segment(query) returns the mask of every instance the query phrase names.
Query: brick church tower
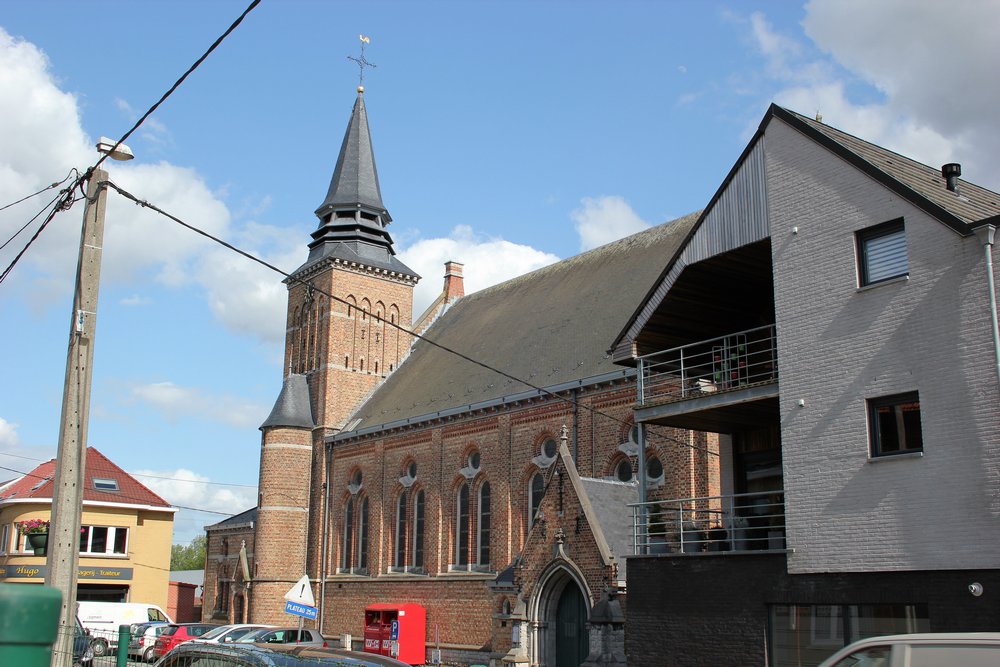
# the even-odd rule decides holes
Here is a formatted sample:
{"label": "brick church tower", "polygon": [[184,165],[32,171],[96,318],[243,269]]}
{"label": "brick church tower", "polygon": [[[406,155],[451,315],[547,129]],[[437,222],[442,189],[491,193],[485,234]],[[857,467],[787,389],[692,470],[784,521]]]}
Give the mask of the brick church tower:
{"label": "brick church tower", "polygon": [[326,519],[323,503],[327,466],[323,437],[342,430],[355,407],[407,356],[412,338],[399,328],[411,329],[413,289],[420,277],[397,259],[387,227],[391,218],[382,201],[362,90],[360,86],[326,198],[315,212],[320,223],[310,237],[308,260],[285,281],[289,289],[287,317],[284,385],[272,412],[262,425],[254,583],[250,617],[256,622],[285,623],[283,595],[306,573],[317,578],[322,547],[320,526]]}

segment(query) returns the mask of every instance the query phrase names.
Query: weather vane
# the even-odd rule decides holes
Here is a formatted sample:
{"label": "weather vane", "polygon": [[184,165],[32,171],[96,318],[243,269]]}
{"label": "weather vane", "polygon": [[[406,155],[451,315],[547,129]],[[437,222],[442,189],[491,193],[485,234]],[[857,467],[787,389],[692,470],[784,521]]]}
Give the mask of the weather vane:
{"label": "weather vane", "polygon": [[365,46],[370,43],[370,37],[363,35],[358,35],[361,43],[361,53],[359,59],[352,56],[347,56],[349,60],[355,61],[359,66],[359,89],[363,89],[363,85],[364,67],[376,67],[376,65],[367,61],[364,55]]}

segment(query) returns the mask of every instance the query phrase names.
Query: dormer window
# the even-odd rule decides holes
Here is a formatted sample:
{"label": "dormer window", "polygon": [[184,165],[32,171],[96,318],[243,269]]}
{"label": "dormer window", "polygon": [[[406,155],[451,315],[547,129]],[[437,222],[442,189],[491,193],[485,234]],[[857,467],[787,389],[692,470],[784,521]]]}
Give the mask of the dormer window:
{"label": "dormer window", "polygon": [[107,478],[95,478],[93,480],[93,487],[95,490],[109,492],[116,492],[120,490],[117,479]]}

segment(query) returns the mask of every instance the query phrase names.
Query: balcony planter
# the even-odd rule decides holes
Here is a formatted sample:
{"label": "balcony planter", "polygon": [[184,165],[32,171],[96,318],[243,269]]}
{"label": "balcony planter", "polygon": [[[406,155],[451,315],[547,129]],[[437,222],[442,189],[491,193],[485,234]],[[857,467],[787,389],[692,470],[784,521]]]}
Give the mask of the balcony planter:
{"label": "balcony planter", "polygon": [[32,547],[35,556],[45,556],[47,552],[47,532],[37,532],[35,533],[28,533],[26,536],[28,544]]}

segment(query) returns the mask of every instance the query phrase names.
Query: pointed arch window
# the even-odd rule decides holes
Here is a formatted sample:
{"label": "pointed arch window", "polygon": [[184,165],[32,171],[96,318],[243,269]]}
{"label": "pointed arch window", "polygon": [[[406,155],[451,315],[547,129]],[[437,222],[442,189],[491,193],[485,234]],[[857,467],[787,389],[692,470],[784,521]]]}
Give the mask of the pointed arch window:
{"label": "pointed arch window", "polygon": [[399,496],[397,502],[397,515],[395,535],[395,552],[394,565],[398,568],[405,567],[406,561],[407,527],[408,527],[407,504],[407,492],[404,490]]}
{"label": "pointed arch window", "polygon": [[414,496],[413,509],[413,546],[411,560],[412,566],[420,570],[424,567],[424,527],[425,519],[424,514],[425,510],[424,491],[421,489],[416,492]]}
{"label": "pointed arch window", "polygon": [[479,489],[478,506],[478,539],[477,560],[476,564],[482,566],[488,566],[490,562],[491,513],[491,492],[489,482],[483,482]]}
{"label": "pointed arch window", "polygon": [[544,495],[544,478],[541,471],[534,473],[529,482],[528,489],[528,526],[529,530],[533,526],[540,508],[542,499]]}
{"label": "pointed arch window", "polygon": [[353,496],[348,499],[345,505],[342,550],[340,573],[367,574],[368,510],[369,503],[367,496],[358,499]]}
{"label": "pointed arch window", "polygon": [[470,530],[469,522],[470,512],[470,495],[468,483],[462,483],[458,490],[456,502],[456,554],[455,563],[459,566],[467,566],[469,562],[469,552]]}

